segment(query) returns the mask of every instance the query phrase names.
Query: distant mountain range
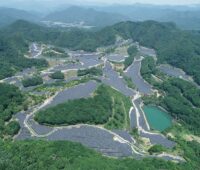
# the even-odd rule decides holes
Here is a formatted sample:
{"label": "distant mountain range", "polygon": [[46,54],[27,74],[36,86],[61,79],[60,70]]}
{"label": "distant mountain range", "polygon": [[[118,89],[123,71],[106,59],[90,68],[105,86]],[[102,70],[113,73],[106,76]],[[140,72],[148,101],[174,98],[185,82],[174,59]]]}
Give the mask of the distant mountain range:
{"label": "distant mountain range", "polygon": [[38,20],[37,15],[35,15],[26,11],[22,10],[15,9],[11,8],[0,8],[0,27],[8,25],[20,19],[27,20],[27,21],[31,21],[33,22]]}
{"label": "distant mountain range", "polygon": [[51,13],[45,17],[44,16],[43,20],[54,21],[58,21],[68,23],[81,23],[81,22],[85,25],[95,26],[99,27],[111,25],[119,22],[124,21],[130,20],[129,17],[127,17],[117,13],[113,13],[98,11],[91,8],[84,8],[73,6],[74,7],[70,7],[64,10],[58,11]]}
{"label": "distant mountain range", "polygon": [[0,27],[8,25],[19,19],[35,22],[45,21],[56,22],[70,23],[93,26],[98,27],[102,27],[114,24],[123,21],[140,21],[153,20],[161,22],[174,22],[180,28],[188,30],[200,30],[200,6],[189,7],[185,6],[166,6],[144,5],[133,5],[127,6],[119,5],[121,6],[114,5],[112,6],[96,7],[94,6],[89,8],[87,7],[79,7],[75,6],[67,7],[60,8],[60,10],[54,11],[45,15],[40,14],[11,8],[0,8]]}
{"label": "distant mountain range", "polygon": [[153,20],[161,22],[172,22],[176,23],[176,25],[183,29],[192,30],[192,29],[199,30],[200,28],[200,6],[165,6],[147,5],[143,5],[140,4],[136,5],[125,6],[121,5],[116,5],[105,7],[93,7],[97,10],[108,12],[116,13],[120,14],[124,16],[128,16],[132,21],[140,21]]}

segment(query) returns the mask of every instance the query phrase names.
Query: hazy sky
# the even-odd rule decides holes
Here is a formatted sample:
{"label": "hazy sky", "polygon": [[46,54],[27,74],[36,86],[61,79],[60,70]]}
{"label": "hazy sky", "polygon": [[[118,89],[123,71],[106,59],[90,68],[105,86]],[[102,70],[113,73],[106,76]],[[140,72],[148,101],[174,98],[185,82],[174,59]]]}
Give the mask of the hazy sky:
{"label": "hazy sky", "polygon": [[97,4],[95,3],[102,4],[128,4],[137,3],[154,4],[162,4],[177,5],[194,4],[200,4],[200,0],[0,0],[0,4],[10,4],[18,2],[29,3],[33,4],[35,1],[35,3],[38,2],[42,3],[43,2],[51,2],[55,4],[59,4],[63,3],[70,4]]}

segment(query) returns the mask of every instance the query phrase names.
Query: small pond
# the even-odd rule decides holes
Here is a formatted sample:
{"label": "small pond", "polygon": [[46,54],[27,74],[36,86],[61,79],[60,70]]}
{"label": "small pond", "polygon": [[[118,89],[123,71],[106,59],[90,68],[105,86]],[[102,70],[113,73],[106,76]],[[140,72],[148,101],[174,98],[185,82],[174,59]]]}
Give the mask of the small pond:
{"label": "small pond", "polygon": [[151,128],[152,129],[157,130],[162,132],[163,131],[168,128],[172,125],[172,119],[169,114],[158,107],[156,106],[152,106],[146,105],[148,106],[144,106],[143,109],[146,116],[148,122]]}

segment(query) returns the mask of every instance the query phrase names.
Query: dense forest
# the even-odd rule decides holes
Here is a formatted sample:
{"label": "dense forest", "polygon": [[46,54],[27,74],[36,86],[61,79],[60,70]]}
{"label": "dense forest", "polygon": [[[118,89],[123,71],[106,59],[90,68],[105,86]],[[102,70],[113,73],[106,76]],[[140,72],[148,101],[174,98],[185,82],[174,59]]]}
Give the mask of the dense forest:
{"label": "dense forest", "polygon": [[107,91],[105,86],[100,86],[97,90],[95,95],[96,96],[85,99],[85,98],[69,101],[65,103],[57,105],[58,106],[48,108],[48,109],[38,112],[35,117],[35,120],[42,124],[60,125],[61,124],[72,125],[80,123],[102,124],[108,121],[109,118],[112,114],[112,100]]}
{"label": "dense forest", "polygon": [[86,148],[79,144],[75,143],[61,141],[57,142],[36,141],[14,142],[16,143],[8,142],[0,142],[0,159],[5,161],[0,161],[0,169],[13,170],[21,170],[29,168],[30,169],[39,169],[46,170],[53,169],[78,170],[76,169],[87,170],[91,169],[98,170],[115,170],[117,169],[130,170],[134,168],[146,170],[168,169],[173,170],[181,170],[177,165],[171,162],[167,162],[162,160],[149,159],[141,160],[136,160],[128,158],[126,159],[114,159],[102,156],[94,151]]}
{"label": "dense forest", "polygon": [[25,68],[29,68],[34,66],[38,68],[45,67],[48,65],[46,61],[42,59],[29,59],[24,57],[24,55],[27,51],[28,53],[28,44],[24,38],[19,34],[21,33],[13,33],[12,37],[11,35],[4,34],[4,32],[0,32],[0,79],[2,79],[13,75],[18,71],[20,71],[24,69]]}
{"label": "dense forest", "polygon": [[55,169],[67,169],[77,170],[75,169],[86,170],[90,169],[99,170],[115,170],[119,169],[128,170],[136,169],[147,170],[156,170],[160,169],[173,170],[198,170],[199,166],[200,159],[199,158],[200,149],[198,142],[180,142],[184,150],[184,154],[187,159],[188,163],[177,164],[169,161],[165,161],[161,159],[155,159],[147,158],[142,160],[138,160],[129,158],[120,159],[116,159],[105,157],[98,153],[90,149],[85,148],[81,144],[64,141],[51,142],[41,141],[25,141],[21,142],[17,141],[13,143],[8,141],[6,142],[0,141],[0,161],[0,169],[11,170],[20,170],[27,169],[28,166],[31,169],[40,169],[44,170]]}
{"label": "dense forest", "polygon": [[171,79],[166,81],[165,81],[160,85],[158,85],[158,88],[166,92],[166,96],[164,98],[162,102],[162,106],[166,108],[172,115],[176,120],[181,122],[181,124],[183,124],[192,132],[197,135],[200,135],[200,128],[199,124],[200,120],[200,107],[199,103],[200,99],[199,90],[197,87],[193,86],[189,83],[185,81],[178,79]]}
{"label": "dense forest", "polygon": [[23,79],[22,82],[23,86],[26,87],[34,86],[43,84],[43,79],[39,76],[34,76],[32,77]]}
{"label": "dense forest", "polygon": [[14,120],[11,120],[12,116],[16,113],[23,109],[23,104],[25,99],[18,88],[12,85],[0,84],[0,138],[4,138],[10,136],[12,137],[13,136],[18,133],[18,132],[20,128],[19,123]]}
{"label": "dense forest", "polygon": [[151,57],[145,57],[142,61],[141,66],[142,64],[141,69],[140,71],[142,76],[145,80],[151,84],[153,84],[152,75],[153,73],[154,75],[157,71],[156,64],[155,60]]}
{"label": "dense forest", "polygon": [[58,46],[68,48],[75,50],[79,50],[79,49],[87,51],[95,51],[98,47],[103,46],[111,45],[115,43],[115,35],[112,31],[112,30],[105,28],[97,32],[90,31],[81,29],[75,29],[77,28],[72,29],[62,30],[50,28],[42,27],[38,25],[25,21],[19,20],[6,28],[6,29],[3,30],[5,34],[11,35],[20,34],[20,36],[24,38],[29,41],[34,42],[34,41],[52,44]]}
{"label": "dense forest", "polygon": [[[48,108],[37,113],[35,117],[35,120],[42,124],[58,125],[63,124],[68,125],[72,125],[82,123],[99,124],[103,124],[107,123],[106,127],[110,128],[111,127],[116,129],[120,129],[127,128],[129,123],[128,113],[131,106],[131,101],[120,93],[105,85],[101,85],[95,92],[94,96],[89,98],[85,98],[69,101],[65,103],[52,107]],[[113,119],[108,119],[112,116],[113,115]],[[115,112],[113,113],[113,109]],[[127,120],[128,122],[124,121]]]}
{"label": "dense forest", "polygon": [[61,79],[61,80],[65,78],[64,73],[61,72],[61,71],[57,71],[53,73],[49,76],[53,79]]}

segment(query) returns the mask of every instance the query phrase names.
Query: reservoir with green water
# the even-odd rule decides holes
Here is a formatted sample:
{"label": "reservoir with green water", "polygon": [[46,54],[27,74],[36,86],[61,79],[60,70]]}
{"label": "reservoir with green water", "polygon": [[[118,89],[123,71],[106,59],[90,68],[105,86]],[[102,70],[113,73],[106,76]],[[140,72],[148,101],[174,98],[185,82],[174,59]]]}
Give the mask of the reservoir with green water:
{"label": "reservoir with green water", "polygon": [[156,106],[147,106],[149,105],[145,106],[144,105],[143,109],[146,116],[148,122],[151,128],[152,129],[160,131],[163,131],[168,128],[172,125],[172,118],[168,115],[169,114],[158,107]]}

